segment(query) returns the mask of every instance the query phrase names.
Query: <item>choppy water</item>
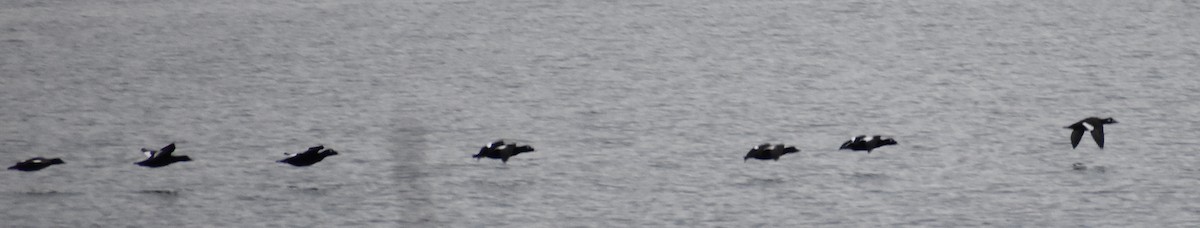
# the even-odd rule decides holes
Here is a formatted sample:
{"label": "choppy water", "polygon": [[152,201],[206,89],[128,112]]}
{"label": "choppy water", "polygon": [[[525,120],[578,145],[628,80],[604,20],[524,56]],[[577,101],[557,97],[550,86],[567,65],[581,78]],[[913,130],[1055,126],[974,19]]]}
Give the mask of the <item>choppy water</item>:
{"label": "choppy water", "polygon": [[[1029,226],[1200,227],[1200,159],[1196,154],[1200,136],[1200,2],[1194,1],[376,1],[102,1],[30,0],[0,2],[0,160],[13,162],[35,156],[59,156],[69,163],[33,173],[0,172],[0,222],[5,227],[577,227]],[[1072,151],[1065,126],[1088,116],[1115,117],[1121,124],[1108,126],[1106,150],[1087,139]],[[479,146],[497,138],[517,139],[539,150],[513,158],[508,164],[470,159]],[[197,161],[150,169],[134,166],[142,147],[158,148],[171,142]],[[320,143],[342,153],[306,169],[272,163],[286,152],[297,152]],[[748,148],[763,142],[795,144],[804,151],[775,162],[741,161]],[[859,134],[884,134],[901,142],[868,154],[835,150],[842,141]],[[1081,172],[1069,168],[1077,161],[1095,168]]]}

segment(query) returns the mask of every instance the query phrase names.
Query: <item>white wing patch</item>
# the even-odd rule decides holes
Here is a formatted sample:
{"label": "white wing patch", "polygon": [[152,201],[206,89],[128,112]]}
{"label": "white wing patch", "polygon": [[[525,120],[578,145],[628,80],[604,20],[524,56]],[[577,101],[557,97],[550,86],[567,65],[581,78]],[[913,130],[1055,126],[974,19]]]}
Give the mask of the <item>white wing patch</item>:
{"label": "white wing patch", "polygon": [[149,158],[149,157],[153,157],[153,156],[155,153],[155,151],[150,150],[143,148],[142,147],[142,151],[145,156]]}
{"label": "white wing patch", "polygon": [[1081,124],[1089,131],[1093,131],[1095,127],[1090,124],[1085,122]]}
{"label": "white wing patch", "polygon": [[31,161],[33,162],[31,163],[41,163],[44,161],[41,159],[36,159]]}

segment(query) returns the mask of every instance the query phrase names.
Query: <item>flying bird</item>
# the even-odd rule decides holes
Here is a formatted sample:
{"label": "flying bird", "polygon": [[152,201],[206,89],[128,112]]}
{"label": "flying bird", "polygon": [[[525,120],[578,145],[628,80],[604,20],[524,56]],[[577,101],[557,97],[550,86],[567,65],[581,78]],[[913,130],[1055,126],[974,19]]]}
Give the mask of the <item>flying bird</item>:
{"label": "flying bird", "polygon": [[788,147],[782,144],[776,144],[772,149],[770,144],[765,144],[765,143],[752,148],[744,158],[744,162],[745,161],[751,158],[763,160],[771,159],[777,161],[778,161],[781,156],[786,154],[799,152],[800,150],[793,147]]}
{"label": "flying bird", "polygon": [[143,154],[147,156],[145,160],[135,163],[140,166],[155,168],[166,166],[176,162],[180,162],[193,161],[189,156],[173,156],[172,153],[176,148],[174,143],[172,143],[164,147],[157,151],[151,150],[144,148],[141,149]]}
{"label": "flying bird", "polygon": [[534,148],[528,145],[520,146],[514,143],[506,143],[502,140],[497,140],[497,141],[484,145],[480,150],[478,154],[473,155],[473,158],[480,159],[484,157],[496,159],[501,159],[502,163],[506,163],[509,158],[521,153],[533,152]]}
{"label": "flying bird", "polygon": [[873,136],[870,140],[867,140],[866,135],[861,135],[852,138],[852,139],[843,143],[839,149],[840,150],[849,149],[855,151],[861,151],[865,150],[868,154],[873,150],[880,147],[890,145],[894,145],[899,144],[894,139],[890,138],[885,139],[878,135]]}
{"label": "flying bird", "polygon": [[49,159],[41,157],[35,157],[18,163],[13,166],[9,167],[8,170],[15,170],[28,172],[37,171],[43,169],[52,165],[61,164],[65,164],[64,160],[57,158],[51,158]]}
{"label": "flying bird", "polygon": [[1112,118],[1101,119],[1097,117],[1089,117],[1063,128],[1073,129],[1071,136],[1072,149],[1077,147],[1081,140],[1085,131],[1090,132],[1092,137],[1100,148],[1103,149],[1104,145],[1104,124],[1114,124],[1119,123]]}
{"label": "flying bird", "polygon": [[290,164],[298,167],[309,166],[321,161],[327,157],[337,155],[337,151],[330,149],[325,149],[322,144],[317,146],[308,148],[306,151],[296,154],[291,154],[286,153],[284,154],[290,157],[277,161],[277,162]]}

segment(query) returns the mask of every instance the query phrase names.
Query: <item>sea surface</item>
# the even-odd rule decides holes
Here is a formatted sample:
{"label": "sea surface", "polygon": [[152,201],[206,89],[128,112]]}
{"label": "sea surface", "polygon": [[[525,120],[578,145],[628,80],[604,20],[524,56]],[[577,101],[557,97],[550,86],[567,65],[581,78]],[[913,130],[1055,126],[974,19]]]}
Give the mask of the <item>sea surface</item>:
{"label": "sea surface", "polygon": [[[207,1],[124,0],[0,0],[0,160],[4,166],[36,156],[60,157],[68,163],[36,172],[0,171],[0,227],[1198,227],[1200,222],[1200,1],[1017,0],[805,1],[782,0],[542,1],[217,0]],[[1089,116],[1113,117],[1120,123],[1106,126],[1107,142],[1102,150],[1089,138],[1072,150],[1066,126]],[[143,158],[139,148],[158,148],[173,142],[194,161],[152,169],[132,165]],[[501,161],[472,159],[481,145],[498,139],[532,145],[538,151]],[[318,144],[341,152],[311,167],[292,167],[275,161]],[[841,143],[855,135],[884,135],[900,142],[868,153],[836,150]],[[782,143],[802,149],[777,161],[741,160],[750,148],[761,143]],[[1072,170],[1072,163],[1086,164],[1088,170]]]}

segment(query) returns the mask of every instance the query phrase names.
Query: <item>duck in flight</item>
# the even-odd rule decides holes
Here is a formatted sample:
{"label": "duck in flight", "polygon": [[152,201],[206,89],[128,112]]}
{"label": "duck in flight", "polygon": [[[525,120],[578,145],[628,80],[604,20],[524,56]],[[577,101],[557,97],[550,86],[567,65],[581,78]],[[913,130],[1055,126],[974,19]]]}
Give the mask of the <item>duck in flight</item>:
{"label": "duck in flight", "polygon": [[157,151],[144,148],[141,149],[143,154],[147,156],[145,160],[135,163],[140,166],[155,168],[166,166],[176,162],[180,162],[193,161],[187,156],[176,156],[172,155],[175,149],[175,144],[173,143],[164,147]]}
{"label": "duck in flight", "polygon": [[744,158],[744,162],[751,158],[763,160],[771,159],[777,161],[778,161],[781,156],[786,154],[799,152],[800,150],[794,147],[790,146],[786,146],[782,144],[777,144],[772,148],[770,144],[765,143],[752,148]]}
{"label": "duck in flight", "polygon": [[325,149],[322,144],[317,146],[308,148],[306,151],[296,154],[292,154],[284,153],[289,157],[276,162],[291,164],[290,165],[302,167],[305,166],[309,166],[321,161],[325,158],[330,156],[337,155],[337,151],[330,149]]}
{"label": "duck in flight", "polygon": [[30,159],[20,162],[15,165],[8,168],[8,170],[15,170],[28,172],[37,171],[48,167],[52,165],[61,164],[65,164],[64,160],[57,158],[51,158],[35,157]]}
{"label": "duck in flight", "polygon": [[891,138],[884,139],[879,135],[872,136],[868,141],[866,135],[861,135],[852,138],[852,139],[843,143],[839,149],[840,150],[849,149],[855,151],[861,151],[865,150],[869,153],[874,149],[884,146],[891,145],[898,145],[897,141]]}
{"label": "duck in flight", "polygon": [[473,155],[473,158],[480,159],[486,157],[486,158],[501,159],[502,163],[506,163],[509,158],[521,153],[533,152],[534,148],[528,145],[520,146],[514,143],[506,143],[502,140],[497,140],[497,141],[484,145],[480,150],[478,154]]}
{"label": "duck in flight", "polygon": [[1101,119],[1097,117],[1089,117],[1063,128],[1073,129],[1071,136],[1072,149],[1076,148],[1080,142],[1085,131],[1090,132],[1092,137],[1100,148],[1103,149],[1104,145],[1104,130],[1103,128],[1104,124],[1114,124],[1119,123],[1112,118],[1107,118]]}

